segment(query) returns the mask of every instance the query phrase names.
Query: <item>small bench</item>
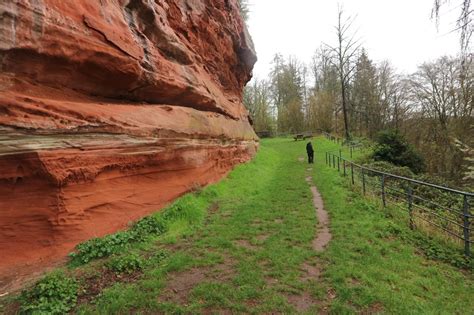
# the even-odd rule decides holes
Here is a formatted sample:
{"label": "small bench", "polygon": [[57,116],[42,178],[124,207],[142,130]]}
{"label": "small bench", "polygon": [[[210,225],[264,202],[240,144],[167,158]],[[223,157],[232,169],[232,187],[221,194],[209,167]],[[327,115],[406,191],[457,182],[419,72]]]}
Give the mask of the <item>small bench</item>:
{"label": "small bench", "polygon": [[300,140],[304,140],[304,135],[302,134],[297,134],[293,137],[295,141]]}

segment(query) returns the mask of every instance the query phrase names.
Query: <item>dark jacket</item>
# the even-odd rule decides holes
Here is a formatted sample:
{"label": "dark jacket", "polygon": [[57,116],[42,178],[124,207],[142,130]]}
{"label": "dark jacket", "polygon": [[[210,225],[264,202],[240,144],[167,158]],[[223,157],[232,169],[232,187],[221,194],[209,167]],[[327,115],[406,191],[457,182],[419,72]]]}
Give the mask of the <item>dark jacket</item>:
{"label": "dark jacket", "polygon": [[306,150],[308,154],[313,154],[314,152],[312,145],[309,141],[308,144],[306,146]]}

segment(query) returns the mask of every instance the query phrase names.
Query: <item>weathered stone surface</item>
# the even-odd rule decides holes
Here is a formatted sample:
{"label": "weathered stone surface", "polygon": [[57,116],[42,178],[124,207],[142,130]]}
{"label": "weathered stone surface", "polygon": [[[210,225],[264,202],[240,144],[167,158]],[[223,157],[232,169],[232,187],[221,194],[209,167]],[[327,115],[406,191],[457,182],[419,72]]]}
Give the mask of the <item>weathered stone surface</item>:
{"label": "weathered stone surface", "polygon": [[217,181],[237,164],[247,161],[255,154],[258,143],[242,101],[242,89],[251,76],[252,67],[256,60],[251,42],[239,13],[236,0],[12,0],[0,2],[0,251],[0,287],[5,288],[9,281],[60,259],[79,242],[124,228],[128,223],[156,210],[193,187]]}

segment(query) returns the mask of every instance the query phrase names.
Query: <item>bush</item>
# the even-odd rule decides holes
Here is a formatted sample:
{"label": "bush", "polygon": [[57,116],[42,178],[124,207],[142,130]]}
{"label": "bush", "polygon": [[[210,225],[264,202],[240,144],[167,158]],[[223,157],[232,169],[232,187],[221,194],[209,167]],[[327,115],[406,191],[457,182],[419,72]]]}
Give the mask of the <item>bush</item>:
{"label": "bush", "polygon": [[364,163],[364,166],[366,166],[369,168],[380,171],[396,175],[410,178],[414,178],[416,177],[409,167],[403,166],[397,166],[389,162],[383,161],[373,161],[368,163]]}
{"label": "bush", "polygon": [[144,263],[141,257],[135,254],[131,254],[126,256],[121,256],[112,258],[107,264],[107,268],[117,273],[126,273],[130,274],[134,272],[143,268]]}
{"label": "bush", "polygon": [[376,161],[386,161],[398,166],[405,166],[411,169],[414,173],[418,174],[424,170],[425,166],[423,159],[398,131],[394,130],[386,130],[379,133],[377,137],[377,142],[372,158]]}
{"label": "bush", "polygon": [[75,279],[70,278],[61,272],[56,272],[45,277],[41,280],[30,290],[23,292],[20,298],[21,302],[21,306],[20,313],[25,314],[63,314],[69,312],[75,305],[77,301],[77,297],[78,285]]}

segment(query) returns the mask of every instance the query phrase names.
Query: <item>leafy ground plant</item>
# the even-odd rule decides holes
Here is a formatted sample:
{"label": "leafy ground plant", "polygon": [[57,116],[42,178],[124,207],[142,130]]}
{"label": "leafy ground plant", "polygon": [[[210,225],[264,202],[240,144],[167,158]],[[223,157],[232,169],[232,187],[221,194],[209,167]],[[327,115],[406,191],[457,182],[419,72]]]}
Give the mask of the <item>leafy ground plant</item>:
{"label": "leafy ground plant", "polygon": [[76,280],[67,276],[62,272],[55,272],[48,275],[41,280],[31,289],[23,292],[21,296],[21,307],[20,312],[26,314],[63,314],[68,312],[75,306],[77,299],[78,284]]}
{"label": "leafy ground plant", "polygon": [[128,255],[122,256],[114,257],[106,264],[109,269],[117,273],[131,273],[138,270],[142,269],[144,265],[143,259],[138,255],[133,253]]}

